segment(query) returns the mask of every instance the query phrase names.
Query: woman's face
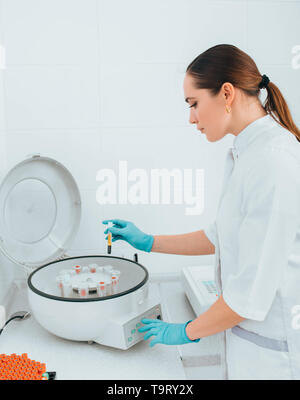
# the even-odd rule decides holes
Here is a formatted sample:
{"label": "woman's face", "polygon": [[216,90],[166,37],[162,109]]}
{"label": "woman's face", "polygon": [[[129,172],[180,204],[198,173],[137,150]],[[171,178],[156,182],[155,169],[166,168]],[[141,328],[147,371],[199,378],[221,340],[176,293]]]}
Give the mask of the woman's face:
{"label": "woman's face", "polygon": [[222,86],[220,91],[216,96],[212,96],[209,89],[196,89],[193,84],[193,78],[187,73],[184,80],[184,96],[190,107],[190,112],[189,123],[196,124],[196,128],[206,135],[207,140],[211,142],[217,141],[224,137],[228,132],[228,127],[230,115],[226,111],[225,105],[227,104],[226,99],[226,91],[224,91]]}

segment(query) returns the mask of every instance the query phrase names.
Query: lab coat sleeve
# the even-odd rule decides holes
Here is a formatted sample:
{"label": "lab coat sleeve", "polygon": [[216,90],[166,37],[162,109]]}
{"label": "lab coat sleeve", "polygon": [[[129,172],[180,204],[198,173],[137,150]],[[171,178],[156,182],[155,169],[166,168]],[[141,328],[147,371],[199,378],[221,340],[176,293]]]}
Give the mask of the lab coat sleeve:
{"label": "lab coat sleeve", "polygon": [[279,151],[268,153],[267,160],[257,163],[247,174],[243,187],[242,218],[238,234],[238,267],[228,278],[223,289],[223,298],[230,308],[244,318],[263,321],[272,305],[276,292],[280,287],[296,235],[299,224],[300,204],[298,171],[300,166],[292,156]]}
{"label": "lab coat sleeve", "polygon": [[207,237],[214,246],[216,246],[217,236],[217,232],[216,221],[213,222],[205,228],[204,227],[204,232]]}

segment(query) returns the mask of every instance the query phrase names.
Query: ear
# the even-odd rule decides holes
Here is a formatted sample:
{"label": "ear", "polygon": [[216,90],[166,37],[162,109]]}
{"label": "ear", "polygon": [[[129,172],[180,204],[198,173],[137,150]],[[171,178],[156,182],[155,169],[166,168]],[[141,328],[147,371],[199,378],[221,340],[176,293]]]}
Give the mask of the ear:
{"label": "ear", "polygon": [[233,85],[229,82],[225,82],[222,86],[221,88],[221,92],[225,102],[227,103],[225,104],[231,105],[234,99],[235,95],[235,89]]}

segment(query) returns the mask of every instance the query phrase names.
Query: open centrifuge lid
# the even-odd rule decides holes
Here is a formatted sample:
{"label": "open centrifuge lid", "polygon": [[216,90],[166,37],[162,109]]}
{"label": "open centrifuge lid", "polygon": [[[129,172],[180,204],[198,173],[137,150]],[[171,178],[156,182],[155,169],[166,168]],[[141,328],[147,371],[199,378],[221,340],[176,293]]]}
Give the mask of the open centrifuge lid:
{"label": "open centrifuge lid", "polygon": [[10,260],[24,267],[35,268],[61,257],[71,244],[78,229],[81,216],[81,203],[80,194],[76,182],[70,173],[62,164],[50,158],[35,155],[21,162],[8,172],[0,186],[0,249]]}

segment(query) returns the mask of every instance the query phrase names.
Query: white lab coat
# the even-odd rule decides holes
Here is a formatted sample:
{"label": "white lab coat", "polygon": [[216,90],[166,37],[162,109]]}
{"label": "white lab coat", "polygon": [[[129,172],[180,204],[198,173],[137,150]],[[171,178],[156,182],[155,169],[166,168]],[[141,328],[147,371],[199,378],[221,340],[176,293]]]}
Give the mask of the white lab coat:
{"label": "white lab coat", "polygon": [[216,219],[204,230],[208,238],[215,246],[215,280],[219,291],[230,308],[246,319],[237,326],[223,332],[223,355],[224,379],[300,379],[300,317],[300,288],[300,144],[292,133],[280,126],[269,114],[250,124],[234,138],[233,146],[229,150],[225,164],[224,179]]}

